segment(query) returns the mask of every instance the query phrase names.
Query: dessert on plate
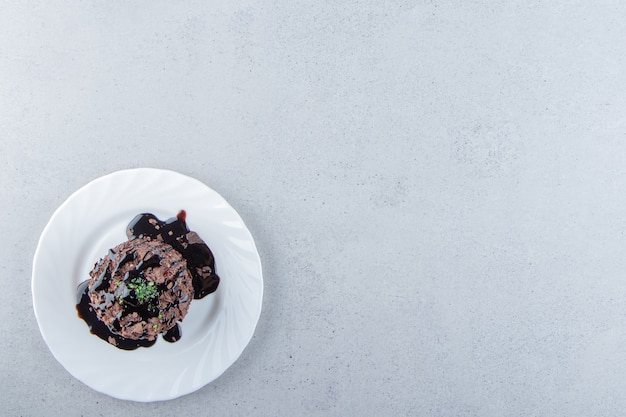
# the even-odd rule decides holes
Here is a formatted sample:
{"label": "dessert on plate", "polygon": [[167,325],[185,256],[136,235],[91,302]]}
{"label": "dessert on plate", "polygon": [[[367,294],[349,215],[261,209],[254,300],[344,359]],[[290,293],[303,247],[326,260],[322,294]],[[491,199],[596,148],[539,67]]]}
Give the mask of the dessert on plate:
{"label": "dessert on plate", "polygon": [[129,350],[153,345],[161,334],[166,341],[175,342],[181,338],[180,322],[186,317],[192,299],[200,299],[217,290],[220,280],[215,271],[215,260],[210,249],[197,233],[190,231],[186,223],[186,214],[183,210],[175,217],[163,222],[151,213],[138,214],[129,224],[126,231],[128,240],[110,249],[107,255],[97,261],[90,273],[90,278],[79,285],[77,310],[80,317],[88,324],[92,333],[121,349]]}

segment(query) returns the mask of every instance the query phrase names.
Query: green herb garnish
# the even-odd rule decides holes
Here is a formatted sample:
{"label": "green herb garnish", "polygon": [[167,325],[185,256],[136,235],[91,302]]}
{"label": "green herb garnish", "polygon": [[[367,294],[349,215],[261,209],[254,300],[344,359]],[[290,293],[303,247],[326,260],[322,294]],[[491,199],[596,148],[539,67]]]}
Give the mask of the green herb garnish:
{"label": "green herb garnish", "polygon": [[153,282],[149,282],[143,278],[137,277],[131,280],[127,287],[133,290],[138,301],[142,304],[152,300],[157,297],[158,293],[157,289]]}

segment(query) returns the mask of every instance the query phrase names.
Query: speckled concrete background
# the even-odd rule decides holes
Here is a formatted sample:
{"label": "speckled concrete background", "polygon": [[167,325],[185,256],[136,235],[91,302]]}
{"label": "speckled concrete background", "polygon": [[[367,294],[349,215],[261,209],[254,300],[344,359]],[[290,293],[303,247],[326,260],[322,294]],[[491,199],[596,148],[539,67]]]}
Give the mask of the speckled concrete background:
{"label": "speckled concrete background", "polygon": [[[3,217],[0,245],[0,333],[0,414],[10,416],[148,416],[201,415],[224,416],[620,416],[626,408],[626,31],[624,2],[379,0],[375,1],[64,1],[4,1],[0,9],[0,211]],[[93,391],[72,378],[52,357],[39,333],[32,309],[30,286],[31,263],[38,237],[54,210],[76,189],[102,174],[136,165],[169,168],[197,178],[219,191],[240,212],[256,239],[264,265],[265,287],[264,310],[254,338],[238,362],[219,379],[197,392],[169,402],[146,404],[118,401]]]}

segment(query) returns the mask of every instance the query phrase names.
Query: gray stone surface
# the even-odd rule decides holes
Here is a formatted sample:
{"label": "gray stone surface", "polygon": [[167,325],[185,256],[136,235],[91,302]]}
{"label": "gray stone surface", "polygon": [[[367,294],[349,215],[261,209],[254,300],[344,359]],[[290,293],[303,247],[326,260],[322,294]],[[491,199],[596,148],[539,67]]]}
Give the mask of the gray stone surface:
{"label": "gray stone surface", "polygon": [[[307,1],[13,1],[0,5],[0,212],[3,216],[0,246],[0,332],[0,414],[11,416],[148,416],[155,415],[346,416],[618,416],[626,410],[626,41],[626,2],[507,1],[444,2],[435,0]],[[55,209],[76,189],[102,174],[139,165],[172,169],[197,178],[219,191],[241,214],[255,237],[264,264],[265,286],[264,308],[256,334],[240,359],[222,377],[197,392],[169,402],[145,404],[120,401],[92,391],[69,375],[53,358],[40,335],[32,309],[30,282],[32,259],[40,233]]]}

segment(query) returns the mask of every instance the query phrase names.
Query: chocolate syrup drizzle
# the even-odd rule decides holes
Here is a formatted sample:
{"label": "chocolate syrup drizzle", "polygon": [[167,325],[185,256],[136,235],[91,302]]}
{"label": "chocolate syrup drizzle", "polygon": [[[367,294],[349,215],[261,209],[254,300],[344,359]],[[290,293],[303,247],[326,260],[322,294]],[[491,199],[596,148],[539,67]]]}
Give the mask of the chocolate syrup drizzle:
{"label": "chocolate syrup drizzle", "polygon": [[193,277],[194,299],[200,299],[216,290],[219,283],[219,278],[214,272],[214,257],[210,249],[204,242],[189,243],[190,231],[186,223],[186,212],[182,209],[175,218],[171,218],[164,222],[152,214],[144,213],[137,216],[131,221],[127,228],[127,237],[131,240],[137,237],[148,237],[154,239],[161,239],[166,243],[170,245],[186,259],[188,268]]}
{"label": "chocolate syrup drizzle", "polygon": [[[195,233],[190,231],[186,223],[186,212],[182,209],[176,217],[163,221],[150,213],[143,213],[136,216],[128,225],[126,233],[129,240],[142,237],[161,240],[170,245],[183,256],[187,263],[187,267],[192,276],[192,283],[194,290],[194,299],[200,299],[217,290],[220,279],[215,272],[215,259],[210,249]],[[90,303],[88,279],[79,285],[77,289],[77,307],[78,314],[89,326],[91,333],[107,341],[112,338],[119,349],[129,350],[152,346],[157,340],[123,338],[99,319]],[[137,302],[133,291],[128,290],[125,285],[121,285],[116,293],[111,295],[111,301],[118,296],[123,298],[126,306],[132,308],[144,319],[154,316],[155,312],[150,310],[150,306],[144,303]],[[159,261],[158,257],[151,257],[140,262],[135,269],[128,272],[129,278],[142,277],[145,269],[151,266],[156,266]],[[97,291],[107,288],[111,278],[117,271],[111,271],[107,268],[98,278],[91,291]],[[163,339],[169,342],[175,342],[179,340],[182,334],[179,322],[163,335]],[[118,268],[127,262],[133,261],[136,256],[136,252],[129,252],[119,263]],[[109,250],[109,257],[116,256]]]}

